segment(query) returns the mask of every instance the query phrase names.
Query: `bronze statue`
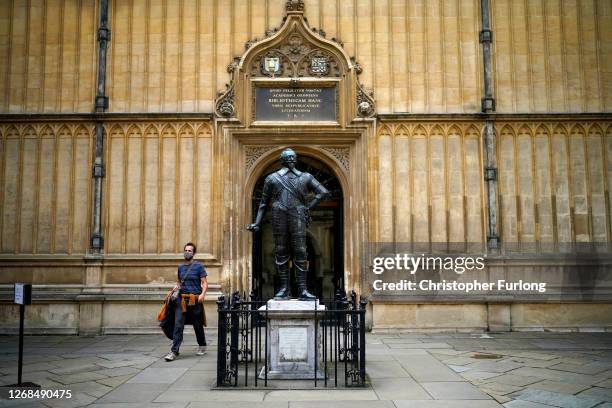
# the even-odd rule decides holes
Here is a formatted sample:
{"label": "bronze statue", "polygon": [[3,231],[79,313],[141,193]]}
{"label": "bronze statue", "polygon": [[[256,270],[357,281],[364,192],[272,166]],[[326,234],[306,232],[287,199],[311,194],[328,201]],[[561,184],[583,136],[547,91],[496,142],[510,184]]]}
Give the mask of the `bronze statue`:
{"label": "bronze statue", "polygon": [[[299,300],[316,300],[315,296],[308,292],[306,283],[308,267],[306,244],[306,232],[310,219],[309,210],[314,207],[328,194],[328,190],[323,186],[309,173],[301,172],[295,168],[297,156],[293,149],[288,148],[281,153],[280,158],[283,168],[267,176],[264,183],[263,191],[255,222],[247,227],[251,231],[258,231],[270,199],[272,202],[272,222],[275,247],[275,264],[280,278],[281,288],[275,295],[274,299],[289,299],[289,261],[292,256],[296,272],[299,295]],[[314,192],[314,198],[306,204],[306,197],[310,192]]]}

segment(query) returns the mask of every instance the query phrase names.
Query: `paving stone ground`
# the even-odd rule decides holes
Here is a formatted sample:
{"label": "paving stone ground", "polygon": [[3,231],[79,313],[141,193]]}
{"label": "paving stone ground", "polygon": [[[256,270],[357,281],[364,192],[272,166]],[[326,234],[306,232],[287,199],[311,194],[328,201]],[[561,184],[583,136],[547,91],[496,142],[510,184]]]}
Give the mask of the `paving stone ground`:
{"label": "paving stone ground", "polygon": [[[207,355],[195,356],[195,335],[188,329],[178,361],[167,363],[163,359],[170,342],[161,335],[137,335],[86,337],[62,336],[26,336],[23,380],[40,384],[44,389],[71,390],[72,398],[60,400],[14,400],[0,399],[0,407],[76,407],[87,406],[101,408],[199,408],[208,407],[239,408],[300,408],[304,407],[367,408],[612,408],[612,333],[514,333],[434,334],[412,333],[368,334],[366,338],[368,386],[360,389],[297,389],[289,382],[274,382],[269,388],[220,390],[214,387],[216,378],[216,345],[211,341]],[[15,383],[17,376],[17,336],[0,336],[0,386]],[[214,330],[206,333],[209,339],[216,338]]]}

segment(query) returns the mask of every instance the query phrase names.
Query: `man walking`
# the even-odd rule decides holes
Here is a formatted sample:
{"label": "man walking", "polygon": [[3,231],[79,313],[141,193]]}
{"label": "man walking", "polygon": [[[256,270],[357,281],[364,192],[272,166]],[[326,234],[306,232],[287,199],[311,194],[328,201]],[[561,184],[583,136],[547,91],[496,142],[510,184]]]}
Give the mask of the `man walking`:
{"label": "man walking", "polygon": [[179,265],[177,275],[178,281],[176,287],[179,288],[179,295],[173,300],[174,304],[175,322],[171,351],[164,357],[166,361],[172,361],[176,359],[179,354],[179,349],[183,339],[183,333],[185,324],[190,322],[193,326],[198,344],[196,355],[204,355],[206,348],[206,341],[203,327],[204,325],[204,312],[203,305],[205,294],[208,287],[207,278],[207,273],[203,265],[193,259],[196,252],[196,245],[190,242],[184,245],[184,256],[185,262]]}

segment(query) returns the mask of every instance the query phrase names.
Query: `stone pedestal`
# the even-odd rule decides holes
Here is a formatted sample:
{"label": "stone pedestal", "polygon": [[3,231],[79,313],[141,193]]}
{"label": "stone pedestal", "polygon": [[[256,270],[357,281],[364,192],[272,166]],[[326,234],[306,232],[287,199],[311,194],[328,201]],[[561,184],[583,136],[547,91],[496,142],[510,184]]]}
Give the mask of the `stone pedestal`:
{"label": "stone pedestal", "polygon": [[[322,313],[315,319],[315,307],[318,312],[325,312],[325,306],[320,305],[318,301],[280,300],[269,300],[267,304],[269,346],[267,359],[269,365],[263,368],[260,374],[260,378],[264,378],[266,367],[268,371],[268,379],[314,379],[315,373],[315,350],[317,350],[316,358],[319,362],[317,366],[317,377],[322,379],[324,374],[320,368],[321,354],[321,335],[320,330],[315,337],[316,319],[323,317]],[[265,313],[266,306],[262,306],[259,310]]]}

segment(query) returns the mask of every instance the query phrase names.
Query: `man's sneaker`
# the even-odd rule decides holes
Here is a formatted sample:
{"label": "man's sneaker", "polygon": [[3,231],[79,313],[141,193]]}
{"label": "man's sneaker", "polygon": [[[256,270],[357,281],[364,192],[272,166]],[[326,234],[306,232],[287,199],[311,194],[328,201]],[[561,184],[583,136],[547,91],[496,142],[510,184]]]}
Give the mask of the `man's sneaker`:
{"label": "man's sneaker", "polygon": [[163,358],[168,362],[173,361],[177,358],[178,354],[175,353],[171,351]]}
{"label": "man's sneaker", "polygon": [[200,356],[205,355],[206,351],[206,346],[199,346],[197,350],[196,355]]}

